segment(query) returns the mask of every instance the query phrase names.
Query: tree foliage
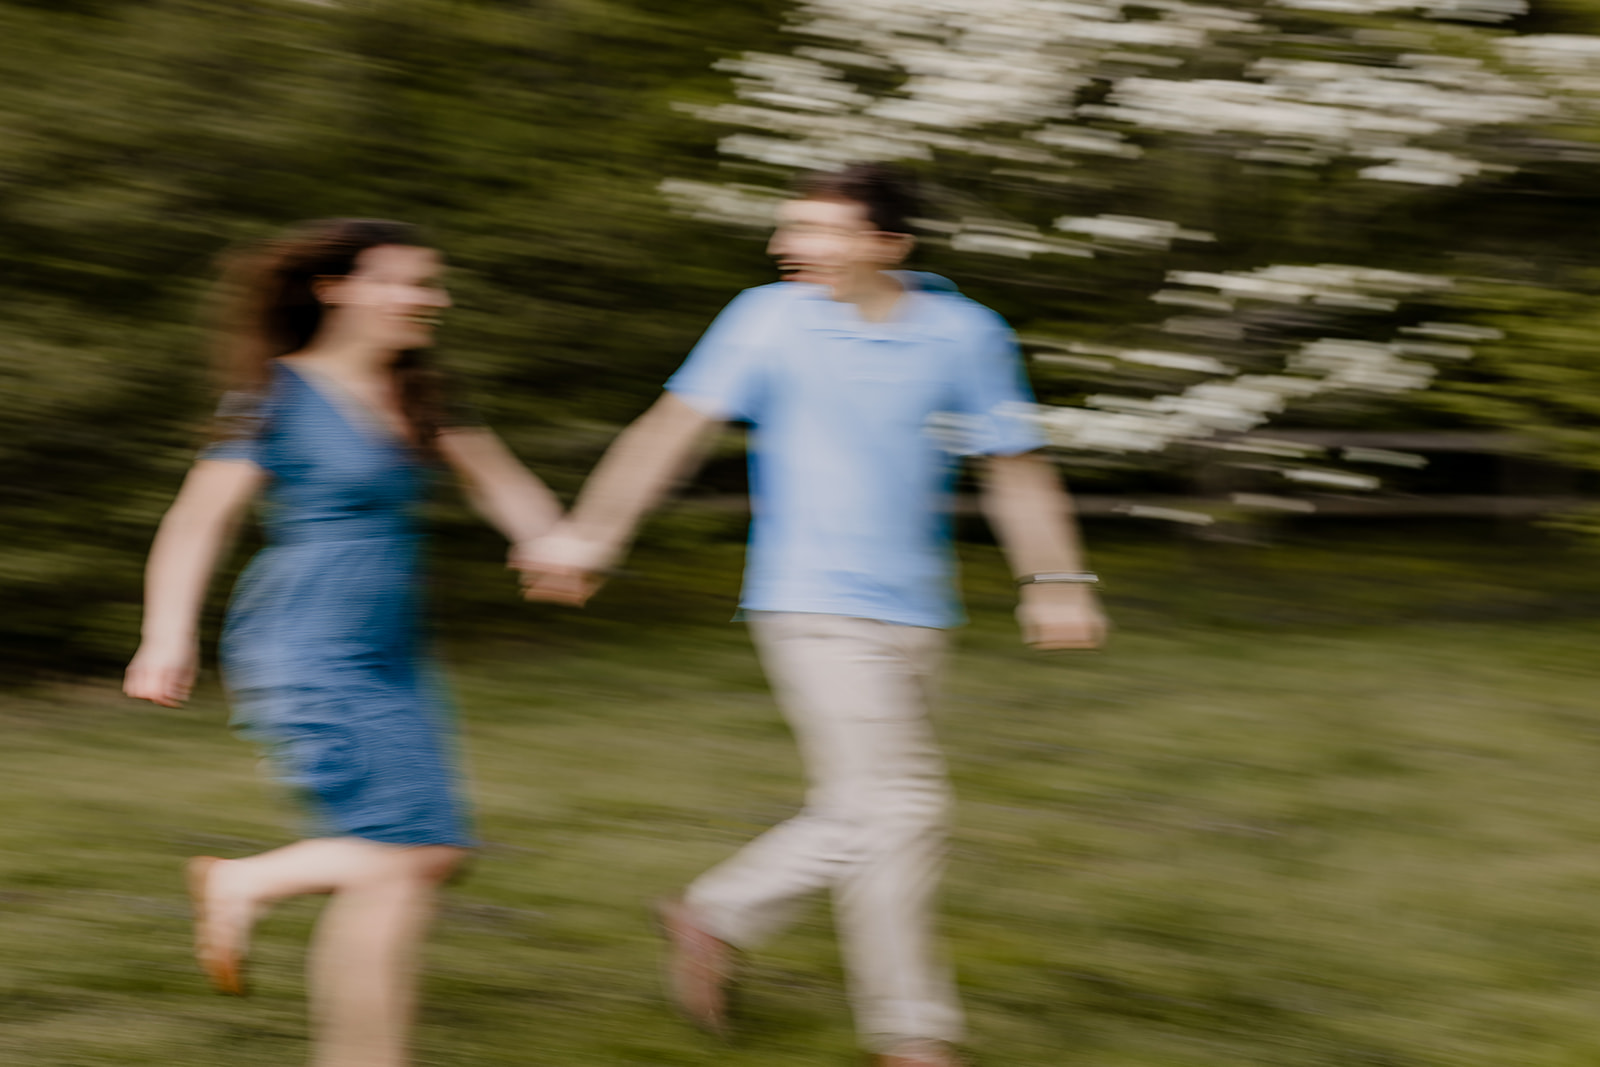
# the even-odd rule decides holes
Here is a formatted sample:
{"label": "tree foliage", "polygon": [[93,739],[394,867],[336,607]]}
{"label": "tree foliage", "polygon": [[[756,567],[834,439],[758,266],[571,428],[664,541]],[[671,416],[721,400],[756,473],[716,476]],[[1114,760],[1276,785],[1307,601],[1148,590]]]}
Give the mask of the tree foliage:
{"label": "tree foliage", "polygon": [[[1495,337],[1479,276],[1566,291],[1593,254],[1572,248],[1567,235],[1596,221],[1589,189],[1600,38],[1571,31],[1598,28],[1585,6],[1530,11],[1518,0],[1282,0],[1266,3],[999,0],[980,9],[934,0],[802,0],[792,9],[785,52],[750,51],[724,64],[734,98],[693,109],[721,132],[722,180],[667,182],[663,189],[700,214],[753,221],[786,173],[870,153],[924,167],[944,202],[936,254],[960,278],[976,277],[1025,331],[1048,406],[1040,414],[1071,465],[1174,467],[1198,444],[1247,451],[1276,425],[1436,422],[1444,414],[1488,417],[1490,410],[1414,397],[1437,379],[1490,379],[1494,371],[1469,368],[1473,343]],[[1269,440],[1246,462],[1301,479],[1319,473]]]}
{"label": "tree foliage", "polygon": [[[1,414],[4,646],[23,668],[109,668],[132,646],[144,549],[189,460],[210,401],[203,308],[217,253],[298,218],[338,214],[395,216],[427,226],[451,261],[456,302],[440,352],[512,445],[560,490],[572,489],[616,428],[642,409],[712,314],[735,290],[770,277],[747,219],[800,164],[835,155],[907,155],[936,180],[939,228],[923,259],[1011,318],[1029,340],[1041,395],[1058,407],[1062,440],[1087,455],[1084,435],[1148,441],[1175,426],[1244,433],[1276,389],[1301,422],[1535,425],[1556,455],[1600,455],[1587,427],[1594,384],[1585,372],[1595,225],[1595,14],[1587,0],[1515,10],[1490,2],[1126,3],[712,0],[691,6],[652,0],[88,0],[0,3],[0,156]],[[1103,461],[1082,471],[1113,485],[1187,462],[1165,450],[1098,447]],[[1506,340],[1463,363],[1437,322],[1503,331]],[[1444,389],[1381,388],[1436,368]],[[1306,398],[1291,379],[1343,382]],[[471,596],[446,589],[446,608],[465,611]],[[471,535],[446,511],[446,539]],[[1035,30],[1000,39],[1009,18]]]}
{"label": "tree foliage", "polygon": [[4,644],[19,665],[111,665],[131,649],[143,551],[189,460],[210,403],[202,306],[218,252],[296,219],[335,214],[397,217],[425,225],[451,259],[456,302],[440,359],[465,377],[492,422],[554,484],[571,486],[619,422],[635,414],[722,300],[749,277],[757,249],[673,216],[654,189],[665,162],[695,150],[699,132],[668,103],[714,77],[707,67],[719,52],[767,35],[778,17],[768,4],[726,4],[715,20],[668,5],[440,0],[314,4],[301,0],[106,2],[74,5],[0,4],[0,123],[7,148],[0,170],[0,272],[9,298],[0,336],[6,489],[0,507],[7,543],[0,584],[7,605]]}

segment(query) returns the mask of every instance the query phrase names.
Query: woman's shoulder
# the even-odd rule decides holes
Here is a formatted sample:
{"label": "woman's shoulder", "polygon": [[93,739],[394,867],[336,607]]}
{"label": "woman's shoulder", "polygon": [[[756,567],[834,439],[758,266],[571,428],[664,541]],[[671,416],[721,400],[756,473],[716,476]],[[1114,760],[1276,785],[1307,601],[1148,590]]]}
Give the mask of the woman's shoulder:
{"label": "woman's shoulder", "polygon": [[275,360],[269,366],[262,382],[236,384],[221,394],[213,412],[209,436],[211,444],[207,454],[219,452],[218,445],[242,442],[257,442],[269,435],[275,426],[281,425],[282,416],[295,405],[298,380],[291,370]]}
{"label": "woman's shoulder", "polygon": [[222,393],[215,408],[215,416],[219,419],[247,422],[264,420],[274,411],[293,399],[298,379],[290,369],[275,360],[270,365],[263,381],[246,384],[236,384]]}

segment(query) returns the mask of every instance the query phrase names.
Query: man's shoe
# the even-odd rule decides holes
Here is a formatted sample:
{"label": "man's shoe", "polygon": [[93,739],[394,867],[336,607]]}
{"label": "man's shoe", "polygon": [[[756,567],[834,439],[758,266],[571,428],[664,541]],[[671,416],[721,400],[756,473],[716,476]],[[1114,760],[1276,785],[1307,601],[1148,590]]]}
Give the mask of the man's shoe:
{"label": "man's shoe", "polygon": [[917,1040],[897,1047],[888,1053],[877,1056],[876,1067],[964,1067],[951,1046],[944,1042],[935,1040]]}
{"label": "man's shoe", "polygon": [[733,978],[736,952],[732,945],[714,936],[696,923],[688,906],[680,899],[657,902],[656,917],[667,948],[666,975],[669,997],[686,1019],[703,1030],[721,1036],[728,1034],[728,986]]}

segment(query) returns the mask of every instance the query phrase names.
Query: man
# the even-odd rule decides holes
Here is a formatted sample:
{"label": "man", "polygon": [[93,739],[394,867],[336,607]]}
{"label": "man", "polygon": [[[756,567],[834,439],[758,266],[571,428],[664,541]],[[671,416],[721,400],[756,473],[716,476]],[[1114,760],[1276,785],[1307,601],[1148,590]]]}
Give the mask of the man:
{"label": "man", "polygon": [[866,164],[809,177],[781,209],[769,248],[785,280],[742,292],[717,318],[654,406],[612,444],[562,527],[517,554],[529,597],[582,604],[621,555],[642,515],[663,496],[707,432],[726,419],[750,424],[753,522],[741,607],[771,682],[800,746],[809,784],[804,810],[699,879],[662,911],[675,998],[691,1019],[714,1031],[726,1027],[725,989],[735,949],[750,949],[781,926],[801,897],[831,889],[859,1032],[881,1067],[950,1067],[963,1027],[953,984],[931,945],[932,899],[941,870],[950,791],[928,717],[945,628],[960,624],[946,514],[953,452],[982,457],[985,509],[1020,583],[1023,637],[1039,649],[1094,648],[1105,627],[1053,466],[1034,452],[1045,442],[1019,414],[1031,399],[1012,334],[1000,318],[935,276],[893,271],[911,250],[915,200],[906,178],[887,166]]}

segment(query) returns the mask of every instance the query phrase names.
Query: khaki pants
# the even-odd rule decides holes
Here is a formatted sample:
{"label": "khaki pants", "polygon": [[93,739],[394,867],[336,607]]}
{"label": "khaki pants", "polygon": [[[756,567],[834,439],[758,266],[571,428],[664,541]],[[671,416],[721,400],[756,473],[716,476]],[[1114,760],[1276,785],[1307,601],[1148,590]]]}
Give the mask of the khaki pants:
{"label": "khaki pants", "polygon": [[882,1052],[907,1039],[961,1040],[963,1023],[952,980],[931,946],[932,905],[942,869],[950,791],[928,717],[945,638],[943,630],[826,614],[751,612],[749,625],[770,682],[798,741],[809,784],[804,809],[695,881],[685,900],[709,932],[739,947],[750,948],[783,926],[802,899],[819,890],[830,889],[858,1027],[867,1048]]}

